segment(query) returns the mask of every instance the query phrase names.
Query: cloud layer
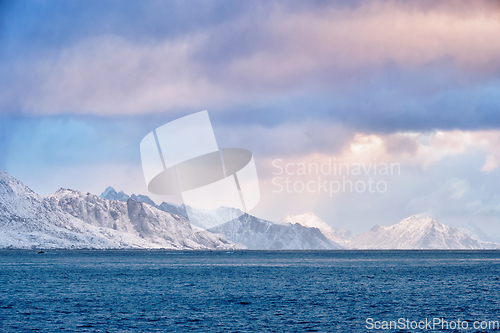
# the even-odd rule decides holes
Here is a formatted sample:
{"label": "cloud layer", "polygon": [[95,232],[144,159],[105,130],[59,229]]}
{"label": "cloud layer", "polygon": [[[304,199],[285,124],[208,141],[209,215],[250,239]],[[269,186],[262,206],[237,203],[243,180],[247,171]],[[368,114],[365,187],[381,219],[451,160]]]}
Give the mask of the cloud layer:
{"label": "cloud layer", "polygon": [[[45,19],[37,16],[34,22],[17,20],[11,13],[15,10],[26,20],[35,16],[34,10],[15,3],[4,13],[7,36],[2,39],[0,111],[5,114],[64,114],[69,113],[111,115],[192,112],[206,108],[231,121],[260,123],[268,121],[266,114],[271,113],[276,124],[313,118],[345,123],[355,127],[387,131],[410,129],[427,130],[437,128],[482,128],[499,126],[500,88],[500,8],[492,1],[450,1],[439,4],[427,1],[375,1],[367,2],[317,4],[256,2],[252,5],[228,5],[224,14],[215,15],[217,4],[208,2],[184,4],[148,2],[139,10],[135,4],[93,3],[80,14],[78,3],[55,6],[45,3],[35,8],[48,15]],[[47,22],[49,31],[41,36],[34,31]],[[98,12],[100,5],[114,14],[104,16]],[[85,23],[81,17],[92,19],[95,26]],[[202,16],[200,6],[208,13]],[[192,18],[185,17],[193,10]],[[70,18],[60,19],[66,13]]]}

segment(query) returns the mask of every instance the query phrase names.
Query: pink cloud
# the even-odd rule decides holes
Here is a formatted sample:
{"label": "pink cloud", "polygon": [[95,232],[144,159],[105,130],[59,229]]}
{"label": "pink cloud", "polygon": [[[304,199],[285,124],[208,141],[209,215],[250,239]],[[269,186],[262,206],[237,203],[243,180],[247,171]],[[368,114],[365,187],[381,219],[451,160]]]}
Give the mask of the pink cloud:
{"label": "pink cloud", "polygon": [[[132,114],[163,111],[182,108],[199,109],[214,108],[272,98],[285,94],[311,89],[318,91],[330,89],[333,81],[338,86],[345,84],[345,77],[390,63],[402,66],[418,67],[447,59],[460,71],[473,75],[483,75],[500,70],[500,24],[498,7],[483,1],[474,2],[452,1],[444,5],[431,2],[408,2],[378,1],[365,3],[355,8],[330,7],[320,11],[315,9],[295,11],[272,5],[265,14],[258,10],[247,15],[208,29],[172,39],[131,41],[115,35],[104,35],[82,40],[61,50],[39,54],[37,58],[19,65],[17,82],[13,82],[0,96],[4,101],[2,108],[13,105],[26,113],[58,113],[73,112],[107,114]],[[217,38],[227,36],[235,48],[241,41],[230,31],[245,31],[260,40],[247,51],[230,57],[215,69],[209,60],[203,59],[204,52],[208,52]]]}

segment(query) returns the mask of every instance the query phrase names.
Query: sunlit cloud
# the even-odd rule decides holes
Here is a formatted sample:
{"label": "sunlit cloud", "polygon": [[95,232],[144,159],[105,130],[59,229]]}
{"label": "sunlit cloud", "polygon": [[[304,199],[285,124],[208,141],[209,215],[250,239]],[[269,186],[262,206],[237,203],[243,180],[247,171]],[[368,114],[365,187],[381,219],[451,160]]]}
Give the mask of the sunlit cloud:
{"label": "sunlit cloud", "polygon": [[[458,73],[467,73],[465,81],[454,83],[459,86],[467,85],[469,81],[481,81],[500,71],[500,24],[498,9],[484,2],[474,5],[471,10],[459,10],[446,6],[388,1],[363,2],[356,6],[290,7],[274,4],[255,8],[233,18],[211,26],[162,38],[131,38],[127,35],[111,32],[96,36],[84,36],[75,42],[41,50],[38,54],[9,64],[13,69],[8,84],[3,85],[0,108],[4,112],[15,110],[29,114],[91,113],[113,115],[173,111],[181,109],[229,109],[233,106],[294,94],[308,94],[312,97],[333,91],[340,91],[369,78],[376,73],[383,76],[387,66],[426,69],[442,62]],[[457,1],[457,8],[468,8],[468,3]],[[411,91],[413,83],[407,81],[407,86]],[[253,34],[255,39],[242,38]]]}

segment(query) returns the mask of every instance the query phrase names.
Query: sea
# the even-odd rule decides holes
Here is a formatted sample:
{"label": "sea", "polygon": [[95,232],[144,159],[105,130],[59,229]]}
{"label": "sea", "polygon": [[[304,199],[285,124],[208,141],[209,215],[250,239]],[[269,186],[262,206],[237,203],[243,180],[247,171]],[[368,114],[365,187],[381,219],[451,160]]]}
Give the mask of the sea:
{"label": "sea", "polygon": [[326,251],[180,251],[158,250],[47,250],[43,253],[33,250],[1,250],[0,255],[0,332],[489,332],[500,331],[495,325],[500,319],[500,251],[411,250],[367,251],[344,250]]}

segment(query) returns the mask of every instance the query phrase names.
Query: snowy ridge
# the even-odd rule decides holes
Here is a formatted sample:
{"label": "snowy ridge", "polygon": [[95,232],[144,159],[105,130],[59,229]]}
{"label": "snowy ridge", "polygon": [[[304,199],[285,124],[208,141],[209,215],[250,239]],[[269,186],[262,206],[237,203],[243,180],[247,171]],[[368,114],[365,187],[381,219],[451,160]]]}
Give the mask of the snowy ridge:
{"label": "snowy ridge", "polygon": [[186,218],[186,207],[165,203],[158,205],[145,195],[127,195],[110,187],[100,196],[62,188],[46,198],[41,197],[19,181],[0,170],[0,248],[155,248],[178,249],[236,249],[240,248],[259,249],[339,249],[343,248],[364,249],[481,249],[500,248],[500,244],[485,241],[474,235],[440,223],[434,218],[419,218],[412,216],[392,226],[377,226],[353,239],[348,230],[333,228],[311,213],[294,216],[287,216],[277,224],[246,214],[234,209],[223,207],[213,211],[194,210],[190,212],[194,217],[190,223]]}
{"label": "snowy ridge", "polygon": [[128,195],[122,191],[118,192],[112,187],[110,186],[98,197],[105,199],[127,202],[130,198],[147,204],[165,212],[183,216],[184,218],[189,219],[192,225],[204,229],[209,229],[226,222],[235,219],[244,213],[238,209],[227,207],[223,207],[213,210],[209,210],[197,209],[189,206],[181,205],[176,205],[171,203],[163,202],[159,205],[147,196],[143,195]]}
{"label": "snowy ridge", "polygon": [[163,202],[159,205],[158,205],[151,199],[147,196],[143,195],[137,195],[133,194],[129,196],[122,191],[118,192],[112,187],[110,185],[99,197],[104,199],[111,200],[115,200],[125,202],[129,199],[133,199],[137,201],[145,203],[165,212],[174,214],[182,216],[187,219],[188,217],[186,211],[185,205],[176,205],[171,203]]}
{"label": "snowy ridge", "polygon": [[30,248],[34,247],[55,248],[101,248],[142,247],[147,243],[143,240],[121,232],[109,232],[100,228],[88,225],[67,215],[59,209],[53,209],[47,201],[36,194],[16,179],[0,171],[0,248]]}
{"label": "snowy ridge", "polygon": [[301,249],[340,249],[344,246],[328,239],[319,229],[306,227],[299,224],[283,224],[275,223],[257,218],[248,214],[244,214],[238,218],[208,230],[224,235],[229,240],[236,243],[240,243],[251,249],[274,250]]}
{"label": "snowy ridge", "polygon": [[420,219],[414,215],[396,224],[388,227],[380,226],[375,226],[370,230],[355,238],[350,243],[352,248],[367,249],[477,249],[500,248],[499,244],[478,241],[473,239],[457,229],[451,227],[440,223],[436,219],[428,217]]}
{"label": "snowy ridge", "polygon": [[298,224],[310,228],[316,228],[320,230],[322,234],[332,241],[345,246],[349,246],[349,241],[352,236],[349,230],[345,229],[336,229],[330,226],[323,221],[319,218],[312,212],[309,212],[304,214],[292,216],[293,215],[288,215],[279,222],[282,224]]}
{"label": "snowy ridge", "polygon": [[[221,207],[215,210],[209,210],[195,209],[191,207],[182,205],[180,206],[164,202],[158,206],[155,203],[153,206],[161,210],[175,214],[179,211],[183,216],[187,216],[186,210],[189,211],[190,222],[193,229],[200,230],[204,229],[221,235],[232,242],[242,244],[250,249],[337,249],[344,247],[336,242],[328,239],[318,230],[314,230],[309,226],[281,224],[256,218],[256,217],[246,214],[235,208]],[[139,201],[147,203],[153,201],[146,196],[141,195],[137,196],[133,194],[129,196],[121,191],[117,193],[113,188],[109,187],[102,193],[100,197],[121,200],[125,198],[132,198],[136,197]]]}
{"label": "snowy ridge", "polygon": [[0,248],[157,248],[180,249],[225,249],[242,248],[242,246],[231,243],[221,236],[204,231],[193,230],[188,222],[183,217],[163,212],[140,202],[130,199],[126,203],[102,199],[90,194],[66,189],[62,189],[47,198],[42,198],[16,179],[0,171]]}
{"label": "snowy ridge", "polygon": [[115,200],[122,201],[126,202],[130,197],[122,191],[121,191],[117,193],[114,188],[113,189],[110,185],[101,195],[100,197],[106,199],[111,200]]}
{"label": "snowy ridge", "polygon": [[235,246],[219,235],[215,235],[206,231],[193,230],[189,222],[184,217],[162,211],[152,206],[130,198],[126,202],[102,199],[93,194],[62,189],[47,198],[54,204],[57,205],[64,211],[89,224],[121,231],[138,236],[152,243],[168,248],[215,249]]}
{"label": "snowy ridge", "polygon": [[436,219],[427,217],[420,219],[413,215],[394,225],[386,227],[382,226],[375,226],[370,230],[354,238],[347,229],[335,229],[324,222],[312,213],[308,213],[294,216],[288,215],[279,222],[282,224],[296,224],[311,228],[316,228],[329,239],[341,245],[346,248],[357,249],[489,249],[500,248],[500,244],[481,240],[468,234],[457,228],[455,228],[439,223]]}

